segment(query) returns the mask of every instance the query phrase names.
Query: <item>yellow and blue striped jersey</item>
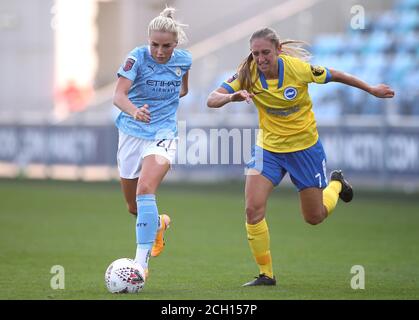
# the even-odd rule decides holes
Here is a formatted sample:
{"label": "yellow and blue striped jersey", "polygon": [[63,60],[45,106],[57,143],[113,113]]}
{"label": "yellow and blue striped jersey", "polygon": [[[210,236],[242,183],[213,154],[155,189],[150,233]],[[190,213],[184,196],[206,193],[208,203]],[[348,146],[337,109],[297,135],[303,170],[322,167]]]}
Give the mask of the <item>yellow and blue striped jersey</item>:
{"label": "yellow and blue striped jersey", "polygon": [[[308,84],[312,82],[321,83],[327,83],[331,78],[330,72],[326,67],[314,66],[297,58],[281,54],[278,57],[278,79],[266,79],[263,73],[259,72],[254,61],[250,64],[252,79],[257,79],[252,88],[255,95],[253,101],[258,110],[260,131],[257,140],[257,145],[272,152],[292,152],[302,150],[310,147],[318,141],[318,134],[311,99],[308,93]],[[231,93],[241,90],[241,85],[236,75],[224,82],[221,86]]]}

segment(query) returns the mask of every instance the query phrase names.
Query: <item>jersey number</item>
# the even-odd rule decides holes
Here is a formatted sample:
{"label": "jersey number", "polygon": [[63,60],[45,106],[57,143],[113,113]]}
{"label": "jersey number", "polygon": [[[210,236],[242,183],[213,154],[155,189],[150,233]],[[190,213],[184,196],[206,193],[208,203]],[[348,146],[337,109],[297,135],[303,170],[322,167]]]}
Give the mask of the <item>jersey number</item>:
{"label": "jersey number", "polygon": [[167,152],[170,147],[173,141],[174,140],[170,140],[169,144],[167,146],[165,142],[168,140],[166,139],[161,139],[163,140],[159,140],[156,145],[158,147],[166,148],[165,149]]}

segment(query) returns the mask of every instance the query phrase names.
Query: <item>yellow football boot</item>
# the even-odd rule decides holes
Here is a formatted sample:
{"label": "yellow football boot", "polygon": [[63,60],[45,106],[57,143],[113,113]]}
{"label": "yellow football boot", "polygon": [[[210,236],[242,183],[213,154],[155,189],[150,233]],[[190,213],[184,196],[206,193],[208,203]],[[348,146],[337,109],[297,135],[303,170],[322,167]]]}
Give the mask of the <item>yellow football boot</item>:
{"label": "yellow football boot", "polygon": [[151,254],[152,257],[156,257],[161,254],[164,248],[165,243],[164,238],[164,232],[166,231],[170,224],[171,220],[169,216],[165,214],[163,214],[159,216],[160,220],[160,226],[152,249]]}

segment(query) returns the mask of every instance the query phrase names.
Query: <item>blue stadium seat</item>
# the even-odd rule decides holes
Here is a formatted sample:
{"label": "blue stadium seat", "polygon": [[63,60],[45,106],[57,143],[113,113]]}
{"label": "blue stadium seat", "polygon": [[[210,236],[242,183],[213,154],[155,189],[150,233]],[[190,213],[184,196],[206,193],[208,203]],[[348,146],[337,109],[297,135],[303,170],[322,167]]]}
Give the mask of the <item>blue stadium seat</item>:
{"label": "blue stadium seat", "polygon": [[389,71],[390,73],[389,77],[391,82],[396,83],[401,83],[407,73],[415,69],[415,63],[413,58],[412,55],[403,53],[399,53],[394,56],[394,57],[390,65],[389,66]]}
{"label": "blue stadium seat", "polygon": [[405,75],[402,80],[399,84],[399,88],[396,89],[396,95],[401,106],[400,111],[402,114],[419,116],[419,91],[418,87],[419,79],[419,66],[416,62],[416,67],[408,71]]}
{"label": "blue stadium seat", "polygon": [[359,55],[358,55],[353,52],[345,52],[341,57],[341,70],[344,71],[351,73],[355,73],[359,68],[360,70],[360,59]]}
{"label": "blue stadium seat", "polygon": [[389,32],[395,29],[399,23],[400,19],[400,15],[395,12],[396,11],[388,11],[379,17],[375,24],[377,30],[385,31]]}
{"label": "blue stadium seat", "polygon": [[312,50],[316,52],[318,54],[334,54],[341,53],[348,48],[344,36],[340,34],[327,34],[318,39],[314,45]]}
{"label": "blue stadium seat", "polygon": [[345,53],[351,52],[357,54],[361,53],[363,49],[366,42],[368,41],[369,33],[362,32],[361,30],[357,30],[356,32],[354,31],[350,32],[348,37],[347,38],[348,49]]}
{"label": "blue stadium seat", "polygon": [[410,10],[419,9],[419,0],[401,0],[396,4],[395,9],[402,10]]}
{"label": "blue stadium seat", "polygon": [[370,35],[362,51],[364,53],[377,53],[381,52],[386,51],[391,47],[394,41],[393,37],[392,37],[391,33],[383,31],[375,31],[370,34]]}
{"label": "blue stadium seat", "polygon": [[416,50],[418,50],[419,48],[419,32],[411,31],[404,34],[403,37],[399,37],[397,43],[397,49],[399,52],[406,53],[416,54]]}
{"label": "blue stadium seat", "polygon": [[408,10],[410,11],[404,11],[400,12],[400,19],[399,23],[396,27],[400,34],[401,33],[407,32],[413,30],[417,30],[419,27],[419,12],[412,11]]}
{"label": "blue stadium seat", "polygon": [[385,70],[389,63],[389,58],[388,60],[387,56],[380,52],[379,52],[375,54],[370,54],[362,55],[361,58],[363,60],[365,69],[366,75],[371,74],[379,74]]}

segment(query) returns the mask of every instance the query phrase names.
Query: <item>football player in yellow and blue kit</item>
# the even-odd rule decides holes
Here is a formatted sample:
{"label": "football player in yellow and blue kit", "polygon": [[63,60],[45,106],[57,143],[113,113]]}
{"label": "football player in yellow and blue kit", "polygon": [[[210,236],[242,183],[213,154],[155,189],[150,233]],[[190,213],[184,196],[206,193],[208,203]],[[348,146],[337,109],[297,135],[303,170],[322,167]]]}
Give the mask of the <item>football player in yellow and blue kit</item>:
{"label": "football player in yellow and blue kit", "polygon": [[239,101],[253,101],[258,111],[260,131],[253,152],[253,158],[247,165],[248,171],[245,190],[246,206],[246,226],[249,245],[259,269],[259,276],[243,286],[276,285],[276,280],[273,273],[268,226],[265,219],[265,212],[268,198],[274,187],[280,183],[287,171],[293,183],[299,191],[302,213],[307,223],[314,225],[320,223],[333,212],[339,198],[346,202],[351,201],[353,196],[352,187],[344,178],[340,170],[333,170],[329,184],[326,174],[326,157],[318,133],[311,100],[308,91],[308,84],[313,82],[321,84],[333,81],[340,82],[363,90],[377,97],[390,98],[394,96],[393,90],[388,86],[383,84],[372,86],[353,76],[339,71],[319,66],[313,66],[308,63],[309,53],[300,46],[301,42],[292,40],[281,42],[275,31],[269,28],[264,28],[255,32],[250,39],[250,54],[240,65],[237,73],[209,95],[207,103],[209,108],[218,108],[230,102]]}

